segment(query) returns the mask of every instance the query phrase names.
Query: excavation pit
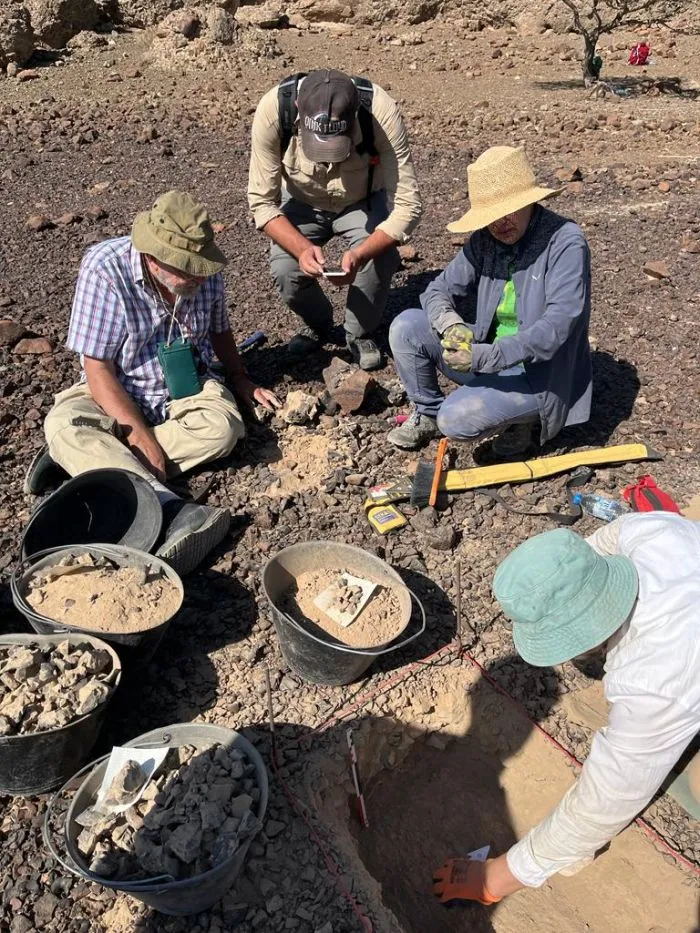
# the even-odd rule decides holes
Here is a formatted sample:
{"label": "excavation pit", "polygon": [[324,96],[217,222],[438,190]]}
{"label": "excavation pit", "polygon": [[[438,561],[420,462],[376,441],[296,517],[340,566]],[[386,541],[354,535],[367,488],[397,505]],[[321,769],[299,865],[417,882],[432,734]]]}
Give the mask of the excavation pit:
{"label": "excavation pit", "polygon": [[504,851],[553,809],[575,780],[575,771],[564,755],[515,708],[472,669],[448,670],[421,672],[412,689],[402,688],[411,699],[390,715],[391,696],[382,701],[383,710],[368,713],[356,723],[355,738],[363,778],[370,827],[359,828],[351,785],[341,770],[320,785],[326,788],[315,796],[317,805],[347,863],[346,869],[355,881],[353,892],[367,907],[381,933],[566,933],[580,930],[589,933],[692,933],[697,925],[698,881],[662,852],[635,825],[625,830],[593,864],[571,876],[556,875],[538,889],[526,889],[490,909],[476,905],[449,910],[440,905],[431,892],[432,872],[449,856],[460,856],[489,843],[494,855]]}

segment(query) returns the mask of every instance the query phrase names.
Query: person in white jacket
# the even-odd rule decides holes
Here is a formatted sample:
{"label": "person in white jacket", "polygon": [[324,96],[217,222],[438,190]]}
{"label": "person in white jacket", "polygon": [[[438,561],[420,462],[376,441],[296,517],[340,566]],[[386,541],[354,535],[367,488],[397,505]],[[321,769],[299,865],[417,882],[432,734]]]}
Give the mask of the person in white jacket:
{"label": "person in white jacket", "polygon": [[488,905],[523,887],[538,887],[556,872],[570,873],[586,864],[647,805],[700,728],[700,524],[673,513],[655,512],[620,517],[585,540],[570,530],[559,529],[535,536],[517,547],[500,565],[494,577],[494,593],[506,616],[512,620],[515,647],[526,662],[539,666],[557,665],[599,648],[606,652],[604,688],[610,707],[608,724],[595,735],[588,758],[577,781],[553,812],[504,854],[482,863],[450,858],[436,873],[435,893],[446,905],[475,900]]}

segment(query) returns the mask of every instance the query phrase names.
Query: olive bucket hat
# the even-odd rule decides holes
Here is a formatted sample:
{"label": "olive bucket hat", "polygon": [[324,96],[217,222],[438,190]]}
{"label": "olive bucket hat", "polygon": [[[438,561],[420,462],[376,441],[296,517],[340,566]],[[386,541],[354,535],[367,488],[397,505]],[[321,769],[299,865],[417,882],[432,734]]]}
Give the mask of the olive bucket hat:
{"label": "olive bucket hat", "polygon": [[131,237],[133,245],[138,251],[152,256],[160,262],[193,276],[210,276],[222,270],[228,260],[214,242],[214,233],[208,212],[204,206],[198,203],[188,194],[173,190],[162,195],[155,202],[151,210],[139,213],[134,220]]}
{"label": "olive bucket hat", "polygon": [[638,576],[632,560],[622,555],[601,556],[580,536],[568,529],[558,529],[537,535],[517,547],[497,568],[493,585],[494,594],[506,616],[513,621],[513,638],[517,651],[526,662],[538,666],[549,666],[563,663],[605,642],[626,621],[634,606],[638,591]]}

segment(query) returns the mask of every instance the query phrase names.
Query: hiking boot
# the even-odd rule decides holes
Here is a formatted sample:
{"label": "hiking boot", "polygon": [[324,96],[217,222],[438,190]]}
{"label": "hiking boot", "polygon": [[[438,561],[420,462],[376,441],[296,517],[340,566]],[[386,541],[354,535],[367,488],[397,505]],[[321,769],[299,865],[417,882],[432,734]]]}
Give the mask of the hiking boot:
{"label": "hiking boot", "polygon": [[68,478],[68,474],[51,457],[47,446],[43,446],[37,453],[31,463],[25,476],[23,491],[27,495],[39,496],[50,487],[58,487],[64,480]]}
{"label": "hiking boot", "polygon": [[372,339],[367,337],[355,338],[348,335],[346,339],[346,345],[354,360],[362,370],[371,371],[380,368],[382,362],[380,350]]}
{"label": "hiking boot", "polygon": [[164,540],[155,554],[169,563],[178,574],[184,575],[192,571],[225,536],[230,526],[231,516],[227,509],[206,506],[178,499],[169,501],[163,506],[164,526]]}
{"label": "hiking boot", "polygon": [[407,450],[417,449],[425,445],[439,433],[436,419],[420,413],[414,409],[408,419],[401,425],[390,431],[387,437],[388,442],[397,447]]}
{"label": "hiking boot", "polygon": [[494,458],[507,460],[526,453],[532,446],[532,423],[511,424],[491,442],[491,452]]}
{"label": "hiking boot", "polygon": [[305,325],[289,342],[287,346],[287,351],[290,356],[300,359],[309,353],[314,352],[322,346],[326,339],[326,335]]}

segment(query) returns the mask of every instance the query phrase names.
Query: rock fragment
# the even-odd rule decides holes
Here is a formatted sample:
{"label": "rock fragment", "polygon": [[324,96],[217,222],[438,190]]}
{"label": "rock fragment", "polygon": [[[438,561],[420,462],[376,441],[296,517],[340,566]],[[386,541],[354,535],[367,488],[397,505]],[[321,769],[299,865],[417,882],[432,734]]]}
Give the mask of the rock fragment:
{"label": "rock fragment", "polygon": [[357,411],[363,405],[370,390],[374,385],[374,380],[370,374],[364,371],[356,369],[348,363],[338,357],[334,357],[329,366],[323,370],[323,378],[333,401],[338,405],[343,412],[350,413]]}
{"label": "rock fragment", "polygon": [[652,260],[645,263],[642,270],[645,275],[655,279],[666,279],[670,277],[670,273],[667,262],[660,260]]}
{"label": "rock fragment", "polygon": [[292,391],[287,395],[284,406],[278,414],[287,424],[296,425],[302,425],[307,424],[313,421],[319,409],[319,402],[318,398],[302,391]]}
{"label": "rock fragment", "polygon": [[32,338],[23,338],[14,346],[13,353],[19,355],[45,355],[53,353],[54,348],[52,342],[44,337],[36,337]]}

